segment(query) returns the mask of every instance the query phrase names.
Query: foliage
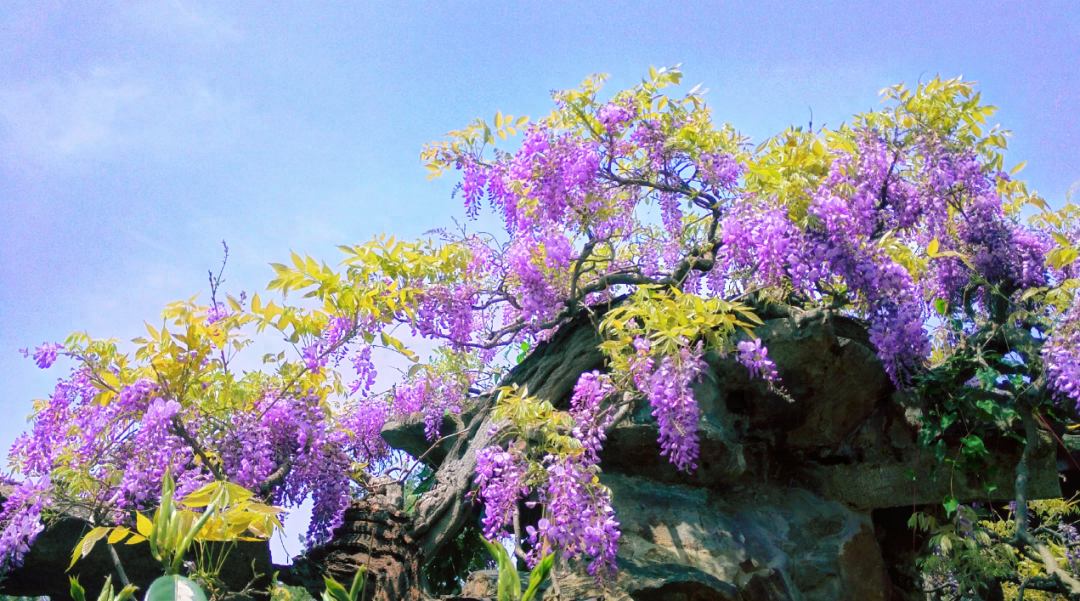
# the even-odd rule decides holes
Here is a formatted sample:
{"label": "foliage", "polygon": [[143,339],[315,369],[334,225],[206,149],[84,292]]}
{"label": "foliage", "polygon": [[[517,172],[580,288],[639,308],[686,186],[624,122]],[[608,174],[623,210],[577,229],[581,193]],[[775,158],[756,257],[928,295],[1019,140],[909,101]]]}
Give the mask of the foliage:
{"label": "foliage", "polygon": [[[125,601],[130,598],[136,592],[137,587],[130,585],[124,587],[118,593],[114,592],[110,577],[107,577],[97,601]],[[74,601],[85,601],[85,590],[79,583],[77,578],[72,577],[70,580],[70,588],[71,596]],[[152,601],[159,601],[156,598]]]}
{"label": "foliage", "polygon": [[[935,598],[959,601],[977,591],[983,595],[990,581],[1000,581],[1006,599],[1018,599],[1021,584],[1027,583],[1024,598],[1030,601],[1052,600],[1057,595],[1037,588],[1052,585],[1053,579],[1046,579],[1046,571],[1041,559],[1020,551],[1008,542],[1015,536],[1015,505],[997,508],[985,505],[959,505],[951,519],[941,523],[927,513],[915,513],[909,525],[930,535],[929,544],[932,552],[918,560],[929,588],[936,589]],[[1057,499],[1030,502],[1029,509],[1033,523],[1033,532],[1060,565],[1074,577],[1080,574],[1077,551],[1080,541],[1074,522],[1080,509],[1075,499]]]}
{"label": "foliage", "polygon": [[[831,130],[791,128],[755,147],[730,124],[717,125],[698,87],[678,98],[666,92],[682,80],[679,69],[652,69],[640,85],[600,100],[603,76],[589,77],[578,89],[554,93],[555,110],[538,121],[496,113],[493,123],[478,120],[423,149],[422,159],[433,177],[457,169],[467,215],[477,216],[485,199],[504,224],[497,234],[439,230],[433,239],[407,242],[392,237],[340,248],[345,256],[338,269],[293,252],[288,263],[273,264],[275,298],[218,296],[222,273],[210,277],[210,304],[173,303],[129,355],[114,342],[75,334],[63,345],[45,344],[32,353],[41,368],[66,355],[76,364],[49,399],[36,402],[32,429],[11,451],[12,466],[27,478],[0,518],[2,569],[15,565],[36,535],[48,504],[86,506],[103,525],[120,512],[153,508],[161,475],[170,469],[181,497],[214,481],[234,483],[273,505],[295,506],[310,495],[316,501],[308,542],[324,541],[338,523],[351,494],[362,494],[366,474],[398,468],[378,432],[389,419],[422,411],[429,441],[440,441],[442,417],[494,398],[495,444],[477,453],[476,494],[484,505],[482,528],[489,540],[512,533],[516,553],[534,562],[553,553],[580,559],[598,578],[614,570],[620,532],[598,461],[608,431],[640,403],[648,403],[658,424],[660,449],[677,470],[696,469],[699,408],[692,392],[709,354],[732,357],[783,398],[783,374],[756,333],[763,308],[776,304],[843,315],[865,323],[870,343],[896,387],[909,389],[927,404],[919,438],[949,470],[987,470],[988,440],[1012,436],[1031,449],[1041,429],[1080,423],[1080,311],[1075,300],[1080,212],[1071,204],[1057,211],[1014,177],[1024,163],[1004,172],[1008,131],[986,125],[997,109],[983,103],[972,82],[940,79],[882,90],[884,106]],[[1080,595],[1080,583],[1051,561],[1054,551],[1021,510],[1013,514],[1013,531],[983,538],[959,500],[949,496],[942,508],[968,521],[934,535],[954,560],[926,563],[929,572],[967,574],[977,566],[1000,580]],[[582,374],[569,399],[537,398],[526,389],[498,386],[513,353],[525,353],[577,319],[592,319],[604,337],[605,369]],[[262,371],[238,372],[234,362],[256,336],[276,335],[295,351],[266,354]],[[399,354],[409,366],[392,387],[376,391],[376,356]],[[425,361],[408,347],[409,338],[436,340],[441,346]],[[1042,559],[1008,564],[1005,546]],[[1025,459],[1018,468],[1017,501],[1026,507],[1024,484]],[[540,507],[523,525],[521,503]],[[338,371],[345,360],[355,376]]]}
{"label": "foliage", "polygon": [[154,580],[147,591],[144,601],[206,601],[206,595],[196,582],[177,574],[168,574]]}
{"label": "foliage", "polygon": [[[175,484],[166,470],[160,503],[152,521],[139,512],[135,513],[135,532],[124,526],[92,528],[79,542],[74,550],[69,570],[81,559],[90,553],[98,541],[106,538],[109,544],[118,544],[126,538],[129,545],[147,541],[154,558],[165,566],[166,574],[177,574],[191,543],[234,543],[239,540],[268,540],[275,530],[284,528],[276,516],[280,509],[252,501],[253,493],[234,484],[220,481],[212,482],[189,494],[181,501],[174,501]],[[221,556],[214,564],[219,572],[227,550],[223,544]],[[193,508],[203,508],[201,513],[194,512]]]}
{"label": "foliage", "polygon": [[531,571],[528,585],[523,593],[521,587],[521,580],[516,565],[504,547],[497,542],[481,539],[484,545],[495,560],[498,568],[497,595],[498,601],[531,601],[549,574],[554,564],[555,555],[550,553],[542,557]]}
{"label": "foliage", "polygon": [[364,589],[364,585],[366,578],[366,567],[362,566],[355,574],[350,588],[346,590],[343,585],[330,576],[325,576],[324,579],[326,588],[322,594],[322,601],[358,601]]}
{"label": "foliage", "polygon": [[440,595],[452,595],[460,593],[466,575],[475,571],[492,567],[486,551],[481,540],[480,530],[478,526],[470,523],[466,525],[458,535],[446,543],[443,551],[422,566],[423,573],[433,594]]}
{"label": "foliage", "polygon": [[285,585],[279,582],[275,582],[271,588],[271,601],[315,601],[304,587]]}

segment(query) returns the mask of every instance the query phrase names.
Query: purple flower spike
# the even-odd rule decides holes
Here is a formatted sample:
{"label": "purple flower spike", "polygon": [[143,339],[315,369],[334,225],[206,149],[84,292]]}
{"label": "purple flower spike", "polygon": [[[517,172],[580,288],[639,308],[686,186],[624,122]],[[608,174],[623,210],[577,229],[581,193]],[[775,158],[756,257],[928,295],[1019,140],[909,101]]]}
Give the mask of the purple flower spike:
{"label": "purple flower spike", "polygon": [[779,378],[775,363],[767,357],[768,349],[762,345],[760,338],[753,341],[742,341],[738,343],[739,356],[738,360],[749,369],[752,377],[760,377],[769,382],[777,381]]}
{"label": "purple flower spike", "polygon": [[[38,368],[43,369],[49,368],[54,364],[58,357],[58,353],[63,349],[62,345],[54,343],[44,343],[43,345],[36,347],[32,356]],[[29,355],[28,351],[23,351],[24,356]]]}

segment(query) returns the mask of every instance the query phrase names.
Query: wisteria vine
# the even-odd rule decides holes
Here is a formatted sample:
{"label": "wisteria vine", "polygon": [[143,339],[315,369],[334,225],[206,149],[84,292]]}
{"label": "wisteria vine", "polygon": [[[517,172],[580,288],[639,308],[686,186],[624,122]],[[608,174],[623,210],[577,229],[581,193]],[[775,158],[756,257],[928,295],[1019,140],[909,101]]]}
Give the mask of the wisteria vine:
{"label": "wisteria vine", "polygon": [[[912,386],[931,368],[932,356],[960,334],[990,327],[1024,327],[1038,343],[1021,360],[1045,368],[1044,386],[1051,396],[1080,405],[1080,311],[1073,301],[1077,230],[1067,212],[1022,224],[1019,209],[1044,202],[1002,169],[1003,132],[979,127],[994,110],[973,100],[971,83],[954,80],[887,90],[890,108],[858,117],[835,131],[790,129],[754,149],[732,126],[715,124],[700,92],[670,98],[661,91],[682,79],[675,69],[654,71],[641,85],[598,101],[603,77],[590,77],[579,89],[555,93],[553,113],[536,121],[497,114],[493,124],[478,120],[423,150],[422,159],[433,175],[458,170],[466,216],[476,219],[487,203],[503,224],[496,234],[441,230],[429,241],[405,242],[390,238],[342,248],[345,258],[339,270],[293,253],[290,264],[275,264],[270,290],[282,294],[281,305],[252,296],[218,300],[220,277],[211,276],[211,304],[173,303],[129,357],[113,343],[78,335],[25,352],[42,369],[66,357],[73,366],[48,399],[37,402],[31,430],[14,445],[9,459],[25,481],[0,513],[0,572],[17,564],[38,533],[52,498],[79,503],[99,513],[153,507],[164,470],[170,470],[182,495],[212,480],[230,480],[273,502],[294,507],[310,496],[316,505],[307,540],[313,545],[329,539],[352,495],[363,494],[364,474],[387,468],[391,453],[380,433],[387,422],[420,414],[430,443],[440,441],[444,417],[500,396],[493,392],[510,366],[510,350],[531,348],[582,314],[608,312],[602,325],[608,366],[581,376],[569,400],[504,396],[533,406],[531,416],[550,422],[539,442],[502,423],[494,445],[477,452],[475,483],[485,537],[503,537],[524,500],[543,506],[543,518],[525,526],[532,560],[539,551],[586,558],[590,574],[614,569],[620,528],[598,474],[605,433],[639,401],[651,405],[659,454],[681,471],[697,468],[699,407],[693,393],[711,355],[732,358],[779,394],[783,371],[756,332],[759,311],[769,303],[830,310],[865,323],[872,348],[897,389]],[[277,333],[296,352],[265,355],[265,370],[240,374],[233,365],[236,355],[266,332]],[[409,349],[408,340],[433,340],[437,348],[427,361]],[[287,294],[301,291],[319,307],[288,305]],[[495,142],[519,134],[519,144],[498,149]],[[933,330],[935,320],[953,328],[952,333]]]}

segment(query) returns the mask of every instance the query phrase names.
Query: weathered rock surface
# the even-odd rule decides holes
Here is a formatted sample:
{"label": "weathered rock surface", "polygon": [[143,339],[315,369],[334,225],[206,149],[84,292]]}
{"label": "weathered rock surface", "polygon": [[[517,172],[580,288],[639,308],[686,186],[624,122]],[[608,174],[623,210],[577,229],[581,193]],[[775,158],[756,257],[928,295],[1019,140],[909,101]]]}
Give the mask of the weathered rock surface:
{"label": "weathered rock surface", "polygon": [[[604,598],[608,599],[659,600],[664,599],[752,601],[783,600],[830,601],[841,599],[890,601],[893,589],[876,539],[870,517],[802,490],[775,486],[739,487],[738,491],[718,491],[662,484],[638,477],[608,475],[603,481],[610,487],[623,531],[619,552],[619,569],[615,583],[598,589],[593,579],[579,575],[560,575],[561,599]],[[494,574],[481,574],[468,582],[462,594],[479,598],[494,597]]]}
{"label": "weathered rock surface", "polygon": [[[711,369],[694,390],[701,410],[699,467],[691,473],[679,472],[659,455],[657,425],[645,403],[609,433],[601,459],[603,483],[610,487],[623,534],[620,542],[618,579],[602,591],[590,577],[574,573],[560,573],[561,601],[573,599],[771,600],[888,601],[912,598],[914,583],[903,569],[886,563],[911,560],[890,537],[912,538],[896,508],[939,504],[947,492],[964,502],[1011,499],[1013,471],[1022,450],[1007,438],[988,444],[996,471],[966,476],[933,469],[937,460],[919,452],[915,440],[921,407],[918,400],[895,391],[859,323],[828,313],[791,311],[756,328],[778,368],[786,395],[777,395],[731,358],[706,356]],[[595,332],[583,323],[542,347],[508,378],[563,407],[578,373],[603,366]],[[1061,496],[1053,443],[1047,433],[1029,488],[1033,499]],[[383,437],[416,455],[428,450],[419,418],[388,425]],[[462,594],[470,598],[493,598],[493,575],[481,571],[470,578]],[[427,455],[430,466],[446,469],[443,458],[454,454],[437,449]],[[456,454],[473,453],[489,441],[475,439],[459,447]],[[466,415],[460,424],[444,421],[444,429],[467,427],[478,418]]]}

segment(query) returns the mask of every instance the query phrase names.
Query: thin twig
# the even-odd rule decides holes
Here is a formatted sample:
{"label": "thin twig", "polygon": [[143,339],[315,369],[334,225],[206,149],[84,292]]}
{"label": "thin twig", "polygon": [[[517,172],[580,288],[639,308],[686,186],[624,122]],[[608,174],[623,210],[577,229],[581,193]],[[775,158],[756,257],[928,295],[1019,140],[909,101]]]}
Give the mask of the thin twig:
{"label": "thin twig", "polygon": [[130,582],[123,567],[120,559],[112,543],[106,543],[114,566],[116,570],[122,585],[126,587],[130,585]]}

